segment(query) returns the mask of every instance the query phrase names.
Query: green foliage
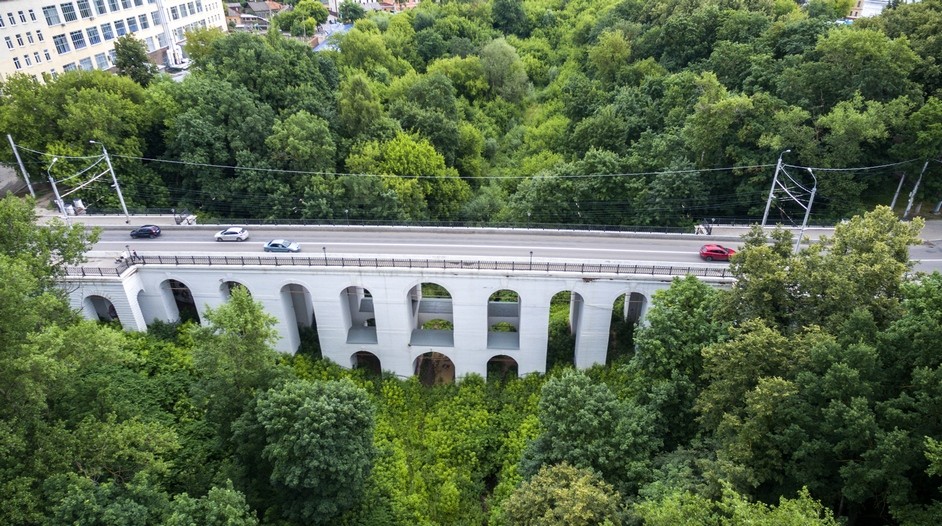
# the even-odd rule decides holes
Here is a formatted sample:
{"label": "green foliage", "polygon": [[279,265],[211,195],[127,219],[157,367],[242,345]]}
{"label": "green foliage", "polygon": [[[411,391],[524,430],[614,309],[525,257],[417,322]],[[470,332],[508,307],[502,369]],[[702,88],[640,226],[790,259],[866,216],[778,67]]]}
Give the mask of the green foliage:
{"label": "green foliage", "polygon": [[133,34],[128,34],[118,38],[114,44],[115,57],[114,62],[118,73],[128,77],[145,87],[150,83],[157,71],[156,66],[149,61],[146,48],[144,42],[135,38]]}
{"label": "green foliage", "polygon": [[502,524],[522,524],[538,526],[585,526],[601,524],[618,524],[622,522],[622,496],[611,486],[590,470],[576,468],[564,462],[553,466],[545,466],[531,479],[523,483],[502,505],[503,519]]}

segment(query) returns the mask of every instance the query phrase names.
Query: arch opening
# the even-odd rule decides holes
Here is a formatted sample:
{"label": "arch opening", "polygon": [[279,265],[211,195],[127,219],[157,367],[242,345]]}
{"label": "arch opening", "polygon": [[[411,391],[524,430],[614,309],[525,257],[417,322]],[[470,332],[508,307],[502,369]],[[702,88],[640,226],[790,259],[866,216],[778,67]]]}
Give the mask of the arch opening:
{"label": "arch opening", "polygon": [[515,359],[506,355],[498,355],[491,358],[487,363],[486,372],[487,370],[487,381],[498,381],[503,382],[518,377],[518,365]]}
{"label": "arch opening", "polygon": [[518,293],[512,290],[502,289],[493,293],[488,300],[487,313],[487,348],[494,349],[518,350],[520,346],[519,339],[520,315],[520,303]]}
{"label": "arch opening", "polygon": [[321,353],[311,292],[301,284],[291,283],[282,287],[280,291],[282,301],[288,318],[287,323],[290,336],[298,341],[296,352],[315,357],[320,357]]}
{"label": "arch opening", "polygon": [[408,293],[410,314],[412,321],[412,331],[410,339],[410,345],[417,346],[454,347],[454,322],[452,297],[446,288],[434,283],[422,283],[412,288]]}
{"label": "arch opening", "polygon": [[414,361],[414,373],[422,384],[426,386],[449,384],[455,382],[455,366],[449,357],[441,353],[435,352],[427,352],[417,357]]}
{"label": "arch opening", "polygon": [[83,307],[87,317],[103,323],[120,322],[115,306],[109,299],[98,295],[91,295],[86,297],[83,302]]}
{"label": "arch opening", "polygon": [[372,295],[368,289],[357,286],[349,286],[342,291],[340,297],[344,310],[344,317],[347,327],[347,333],[346,344],[378,344],[374,305]]}
{"label": "arch opening", "polygon": [[633,354],[634,346],[633,342],[634,332],[641,318],[646,301],[645,297],[642,293],[633,292],[620,295],[613,303],[612,314],[606,360],[607,365],[629,357]]}
{"label": "arch opening", "polygon": [[561,291],[553,296],[550,302],[550,310],[548,326],[548,336],[546,366],[547,371],[558,365],[575,365],[575,354],[576,336],[581,318],[584,304],[582,296],[574,291]]}
{"label": "arch opening", "polygon": [[251,298],[251,293],[245,285],[241,283],[234,281],[222,281],[220,285],[220,292],[224,300],[228,301],[231,296],[232,290],[236,288],[241,288],[246,291]]}
{"label": "arch opening", "polygon": [[171,320],[175,319],[183,323],[191,321],[200,325],[200,319],[195,299],[189,287],[181,281],[173,279],[169,279],[161,283],[161,290],[162,294],[168,314]]}
{"label": "arch opening", "polygon": [[378,356],[373,353],[366,351],[358,351],[351,356],[351,365],[353,369],[362,369],[366,371],[368,375],[377,377],[381,376],[382,372],[381,362]]}

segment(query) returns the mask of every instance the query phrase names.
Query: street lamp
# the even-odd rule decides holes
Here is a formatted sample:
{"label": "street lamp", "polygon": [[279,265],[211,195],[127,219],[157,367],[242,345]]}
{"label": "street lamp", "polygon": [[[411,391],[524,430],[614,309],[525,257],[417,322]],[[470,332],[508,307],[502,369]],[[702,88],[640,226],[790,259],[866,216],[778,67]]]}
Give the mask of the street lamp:
{"label": "street lamp", "polygon": [[805,207],[805,214],[798,238],[794,250],[796,254],[799,250],[805,229],[809,218],[810,212],[816,192],[817,184],[817,180],[811,168],[806,168],[806,169],[813,179],[813,186],[811,190],[807,207]]}
{"label": "street lamp", "polygon": [[529,270],[532,270],[532,266],[533,250],[529,251]]}
{"label": "street lamp", "polygon": [[101,146],[108,168],[113,180],[114,186],[118,195],[121,206],[125,216],[126,216],[126,224],[130,222],[129,214],[118,182],[108,153],[103,143],[90,139],[89,144],[97,144]]}
{"label": "street lamp", "polygon": [[328,261],[326,251],[326,247],[322,247],[322,249],[324,257],[325,266],[329,265],[328,264]]}
{"label": "street lamp", "polygon": [[765,227],[769,212],[776,185],[778,184],[777,177],[782,168],[783,164],[782,158],[784,154],[791,152],[790,148],[782,151],[778,157],[775,171],[766,206],[761,225]]}

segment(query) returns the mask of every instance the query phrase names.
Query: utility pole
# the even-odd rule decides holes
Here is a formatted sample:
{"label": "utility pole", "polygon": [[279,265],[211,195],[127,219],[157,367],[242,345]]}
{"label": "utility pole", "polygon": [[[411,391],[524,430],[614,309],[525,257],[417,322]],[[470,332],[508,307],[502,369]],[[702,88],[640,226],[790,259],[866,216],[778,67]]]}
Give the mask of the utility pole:
{"label": "utility pole", "polygon": [[126,224],[130,222],[129,214],[118,182],[108,153],[104,144],[97,141],[91,140],[90,143],[95,144],[99,144],[102,148],[103,153],[108,169],[111,174],[118,197],[123,211],[126,218]]}
{"label": "utility pole", "polygon": [[35,193],[30,181],[28,174],[22,161],[17,148],[10,134],[7,134],[7,136],[19,166],[27,185],[30,193],[33,198],[36,198]]}
{"label": "utility pole", "polygon": [[761,225],[763,228],[766,224],[770,209],[771,204],[774,194],[775,188],[778,183],[778,175],[782,168],[783,163],[782,158],[783,155],[792,151],[789,148],[781,152],[778,158],[775,171],[766,206]]}
{"label": "utility pole", "polygon": [[54,179],[51,174],[51,169],[54,164],[58,161],[58,157],[54,157],[49,165],[46,170],[48,178],[52,187],[55,197],[55,201],[57,206],[61,212],[65,217],[67,223],[70,223],[70,219],[65,208],[64,202],[61,198]]}
{"label": "utility pole", "polygon": [[913,205],[914,199],[919,187],[924,174],[929,164],[929,160],[927,160],[924,165],[915,185],[909,196],[908,204],[902,216],[903,220],[907,218],[911,209]]}
{"label": "utility pole", "polygon": [[806,209],[803,221],[795,247],[795,254],[799,251],[805,229],[809,218],[810,212],[816,192],[817,182],[816,178],[811,168],[806,168],[810,175],[812,176],[814,183],[810,193],[809,201],[806,208],[799,201],[799,205]]}

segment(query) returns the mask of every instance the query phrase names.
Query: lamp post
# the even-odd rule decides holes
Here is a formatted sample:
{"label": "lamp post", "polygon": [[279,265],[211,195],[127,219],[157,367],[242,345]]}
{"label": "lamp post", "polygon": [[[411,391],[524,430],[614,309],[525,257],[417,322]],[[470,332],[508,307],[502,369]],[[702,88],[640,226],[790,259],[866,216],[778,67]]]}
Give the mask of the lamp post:
{"label": "lamp post", "polygon": [[810,212],[816,192],[817,182],[816,178],[811,168],[806,168],[813,179],[813,187],[812,187],[807,207],[805,207],[805,214],[798,238],[794,250],[796,254],[799,250],[805,229],[809,218]]}
{"label": "lamp post", "polygon": [[529,270],[532,270],[532,266],[533,250],[529,251]]}
{"label": "lamp post", "polygon": [[324,257],[325,266],[329,265],[328,264],[328,261],[326,251],[326,247],[322,247],[322,249]]}
{"label": "lamp post", "polygon": [[791,152],[790,148],[782,151],[778,157],[775,171],[767,202],[761,225],[763,228],[766,224],[775,188],[778,183],[777,178],[779,172],[782,168],[783,163],[782,158],[784,154]]}
{"label": "lamp post", "polygon": [[103,143],[90,139],[89,144],[97,144],[101,146],[109,171],[111,174],[116,191],[123,211],[126,218],[126,224],[130,222],[129,214],[118,182],[108,153]]}

